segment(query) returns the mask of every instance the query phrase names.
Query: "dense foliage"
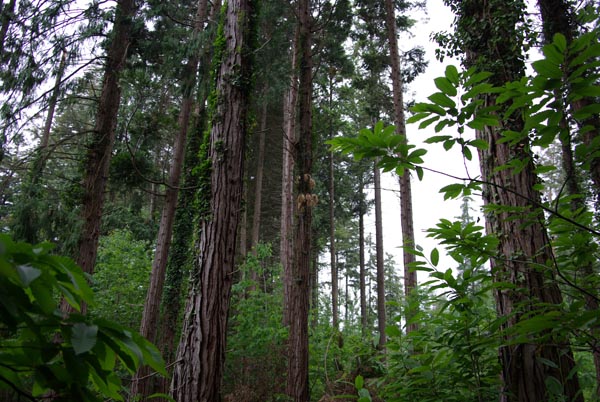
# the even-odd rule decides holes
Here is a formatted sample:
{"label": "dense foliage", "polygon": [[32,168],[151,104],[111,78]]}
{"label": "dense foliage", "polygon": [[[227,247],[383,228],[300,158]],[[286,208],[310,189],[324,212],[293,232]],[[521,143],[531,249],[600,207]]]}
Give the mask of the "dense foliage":
{"label": "dense foliage", "polygon": [[[116,401],[165,397],[173,370],[187,371],[176,357],[178,334],[192,351],[210,335],[218,338],[225,363],[221,381],[198,364],[196,371],[220,386],[218,393],[228,402],[285,401],[290,340],[288,284],[301,284],[310,294],[307,394],[315,401],[517,401],[504,382],[512,363],[498,359],[499,351],[533,348],[532,361],[543,373],[544,401],[568,401],[565,383],[578,378],[577,400],[600,401],[600,135],[600,33],[597,4],[584,0],[577,9],[565,1],[572,31],[549,34],[548,21],[537,22],[520,1],[444,1],[456,17],[452,33],[439,32],[437,58],[462,57],[463,67],[448,65],[425,102],[405,102],[410,143],[395,128],[388,41],[382,22],[387,17],[382,1],[312,1],[303,28],[312,35],[311,88],[304,88],[313,120],[302,128],[312,141],[309,176],[294,173],[286,184],[282,154],[299,152],[298,138],[282,138],[304,118],[292,94],[298,86],[300,36],[295,2],[257,0],[250,19],[253,71],[226,71],[227,21],[242,21],[242,16],[228,16],[229,2],[137,2],[132,18],[124,18],[132,39],[119,68],[114,142],[105,176],[104,205],[99,226],[88,237],[100,238],[92,274],[82,272],[75,262],[84,224],[86,158],[95,152],[93,139],[103,85],[102,78],[118,12],[118,5],[51,0],[38,3],[11,0],[0,3],[0,306],[0,400]],[[372,228],[375,168],[394,178],[405,174],[422,181],[440,175],[452,181],[438,189],[444,200],[463,200],[462,211],[442,205],[445,217],[423,233],[438,244],[426,249],[416,244],[402,248],[416,258],[406,268],[419,274],[418,287],[405,297],[402,265],[390,253],[380,253]],[[241,206],[225,216],[240,216],[237,234],[224,235],[213,225],[224,206],[211,204],[233,181],[231,170],[212,185],[211,176],[233,152],[212,129],[223,126],[224,99],[215,86],[218,76],[223,88],[249,90],[238,153],[245,152],[245,171],[239,171]],[[310,249],[294,249],[291,258],[301,258],[311,271],[287,278],[283,261],[286,239],[282,226],[286,196],[293,200],[294,220],[311,207]],[[499,217],[521,224],[519,229],[539,227],[549,257],[540,263],[517,246],[510,254],[498,250],[508,237],[518,238],[520,232],[502,233],[490,223]],[[492,181],[485,173],[457,175],[431,168],[429,155],[435,146],[444,150],[448,163],[464,164],[483,159],[505,182]],[[537,289],[519,275],[501,277],[502,265],[522,262],[543,280],[538,287],[559,289],[559,303],[545,303],[533,296]],[[408,85],[428,66],[419,43],[401,51],[402,83]],[[189,130],[180,180],[169,180],[186,100]],[[147,297],[159,244],[170,243],[169,264],[156,297]],[[398,34],[406,36],[415,23],[411,15],[423,2],[394,1]],[[215,300],[230,308],[210,310],[218,320],[207,323],[192,303],[185,314],[186,290],[211,309]],[[573,368],[564,379],[557,374],[561,362],[540,354],[558,341]],[[169,193],[177,203],[172,234],[162,235],[161,210]],[[144,300],[161,312],[150,324],[153,339],[146,340],[135,331],[143,320]],[[536,178],[530,190],[542,197],[529,197],[511,187],[523,171]],[[531,67],[528,74],[504,82],[504,60]],[[489,56],[509,42],[490,34],[504,25],[519,45],[500,55]],[[229,241],[222,263],[201,268],[225,241]],[[507,315],[501,308],[502,294],[519,301]],[[526,205],[490,199],[490,188]],[[510,150],[505,164],[490,152],[500,145]],[[226,286],[216,289],[206,274],[212,269]],[[150,385],[132,392],[136,372]],[[285,186],[305,184],[302,194],[285,194]],[[202,228],[214,230],[219,240],[209,243]],[[496,142],[481,139],[481,132],[499,134]],[[400,217],[385,217],[399,227]],[[377,294],[383,288],[384,311]],[[426,139],[413,142],[413,131]]]}

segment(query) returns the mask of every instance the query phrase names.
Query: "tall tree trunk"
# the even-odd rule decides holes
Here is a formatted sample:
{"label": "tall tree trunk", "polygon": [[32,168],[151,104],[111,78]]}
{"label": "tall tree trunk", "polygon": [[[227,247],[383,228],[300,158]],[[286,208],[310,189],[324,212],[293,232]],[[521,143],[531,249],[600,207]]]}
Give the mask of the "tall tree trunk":
{"label": "tall tree trunk", "polygon": [[[310,308],[312,313],[312,319],[311,324],[313,328],[316,328],[318,324],[319,313],[318,309],[319,305],[319,283],[318,279],[319,271],[319,251],[314,243],[313,248],[311,252],[311,257],[312,261],[311,266],[311,274],[310,272],[311,280],[310,290],[311,298],[311,304]],[[313,236],[316,236],[314,229],[313,230]]]}
{"label": "tall tree trunk", "polygon": [[361,172],[360,176],[359,191],[359,208],[358,212],[359,216],[359,273],[360,295],[361,328],[362,335],[366,335],[368,322],[367,312],[366,291],[365,268],[365,255],[364,220],[365,210],[363,186],[364,188],[363,176]]}
{"label": "tall tree trunk", "polygon": [[[417,283],[417,277],[416,272],[410,269],[410,265],[415,262],[415,255],[408,250],[414,248],[414,231],[412,205],[412,194],[410,177],[408,168],[399,178],[401,213],[401,225],[403,241],[404,288],[406,300],[406,305],[411,305],[410,300]],[[393,1],[391,0],[385,0],[386,18],[385,22],[387,31],[390,54],[391,74],[393,94],[394,116],[396,132],[399,136],[403,137],[403,142],[407,142],[404,113],[403,94],[403,86],[396,30],[397,32]],[[409,322],[416,312],[407,310],[405,319],[407,320],[406,331],[408,333],[417,329],[417,324],[413,322]]]}
{"label": "tall tree trunk", "polygon": [[[207,158],[206,154],[200,155],[204,137],[206,111],[203,100],[201,104],[194,130],[188,141],[184,166],[184,188],[180,191],[178,205],[173,226],[173,240],[166,270],[165,285],[161,300],[162,312],[159,322],[159,328],[160,340],[157,344],[162,353],[164,359],[169,367],[174,362],[176,349],[175,341],[178,321],[182,304],[181,300],[183,283],[189,272],[189,268],[191,264],[192,242],[194,227],[194,223],[198,217],[198,211],[194,204],[196,189],[199,185],[199,176],[193,171],[200,163],[200,158]],[[160,378],[157,392],[168,393],[169,382],[167,378]]]}
{"label": "tall tree trunk", "polygon": [[294,402],[305,402],[309,400],[308,363],[308,328],[311,239],[312,209],[316,204],[317,198],[312,192],[315,183],[312,177],[312,53],[311,46],[311,0],[298,0],[298,37],[299,59],[299,140],[297,145],[296,158],[297,170],[299,174],[297,186],[297,221],[295,225],[292,272],[290,276],[289,305],[290,332],[289,339],[289,357],[287,375],[287,394]]}
{"label": "tall tree trunk", "polygon": [[380,171],[378,167],[374,165],[375,209],[375,219],[376,239],[375,243],[376,251],[377,305],[377,314],[379,337],[379,348],[383,350],[386,344],[386,336],[385,332],[386,322],[385,293],[385,281],[384,258],[383,239],[382,216],[381,194]]}
{"label": "tall tree trunk", "polygon": [[[268,84],[263,89],[263,101],[260,118],[259,139],[255,180],[254,204],[252,220],[251,247],[253,255],[257,256],[257,247],[259,243],[261,222],[262,206],[263,183],[264,171],[265,145],[267,127],[268,107],[267,93],[268,91]],[[253,269],[251,276],[253,283],[249,290],[254,290],[259,279],[257,271]]]}
{"label": "tall tree trunk", "polygon": [[[551,42],[555,34],[560,33],[565,36],[567,43],[571,43],[577,34],[573,18],[574,13],[569,4],[564,0],[538,0],[538,6],[542,17],[544,38],[547,44]],[[566,188],[568,195],[572,196],[570,207],[572,211],[584,211],[588,209],[584,198],[585,194],[580,187],[571,142],[571,135],[565,136],[559,136],[562,153],[561,157],[563,170],[566,177]],[[591,345],[596,375],[596,395],[600,398],[600,343],[598,339],[600,332],[596,327],[593,331],[595,339]],[[597,290],[587,288],[588,294],[584,295],[587,311],[597,311],[600,307],[597,296]],[[600,188],[600,172],[596,171],[600,164],[595,156],[591,162],[591,172],[592,180],[596,186],[596,189]],[[593,138],[597,136],[598,125],[590,125],[595,128],[584,135],[583,139],[587,146],[591,145]],[[590,262],[580,268],[585,278],[591,278],[596,275]],[[569,132],[568,122],[563,118],[561,125],[564,131]],[[578,110],[584,102],[579,102],[573,106],[573,110]],[[558,100],[563,94],[557,94]],[[596,206],[600,200],[596,197]],[[567,71],[565,75],[571,73]]]}
{"label": "tall tree trunk", "polygon": [[[103,84],[98,106],[92,140],[89,145],[85,163],[83,204],[82,209],[83,224],[78,243],[78,253],[76,260],[86,273],[91,274],[94,269],[97,252],[106,184],[114,141],[119,107],[121,96],[119,84],[119,76],[125,65],[130,39],[133,21],[137,9],[135,0],[121,0],[117,2],[112,39],[108,49],[104,71]],[[64,309],[68,309],[67,304],[63,304]]]}
{"label": "tall tree trunk", "polygon": [[[150,280],[144,307],[140,329],[140,334],[151,341],[155,341],[158,325],[158,320],[168,258],[178,197],[181,174],[183,165],[189,125],[194,99],[194,92],[199,61],[199,51],[196,51],[184,68],[183,75],[183,97],[178,118],[178,129],[175,141],[165,198],[158,233]],[[139,396],[144,400],[153,393],[154,377],[150,375],[150,368],[146,366],[139,369],[132,381],[130,395],[135,398]],[[198,37],[203,30],[207,14],[207,0],[199,0],[192,36]]]}
{"label": "tall tree trunk", "polygon": [[[479,151],[482,178],[488,183],[483,192],[485,205],[498,205],[511,208],[488,213],[486,217],[486,230],[499,238],[498,258],[492,260],[491,267],[496,283],[511,283],[514,287],[500,287],[494,291],[499,316],[506,318],[501,329],[509,329],[528,317],[560,309],[562,295],[554,278],[554,271],[546,265],[553,260],[552,249],[545,229],[540,222],[544,220],[542,211],[533,209],[532,205],[540,201],[540,193],[534,189],[539,179],[535,176],[530,147],[526,140],[516,146],[502,141],[502,130],[508,129],[521,132],[523,122],[518,119],[504,122],[504,127],[487,127],[476,132],[477,138],[489,144],[489,149]],[[462,37],[471,38],[466,47],[466,65],[491,70],[493,84],[498,85],[520,79],[524,73],[517,25],[524,14],[519,2],[502,0],[468,0],[457,4],[458,17],[456,25]],[[567,336],[549,335],[543,342],[533,339],[528,343],[513,344],[508,337],[499,349],[503,384],[501,401],[540,401],[550,399],[548,382],[551,377],[562,384],[562,392],[568,401],[583,401],[577,376],[574,372],[574,361]],[[497,169],[515,159],[529,161],[522,170]],[[486,100],[487,105],[494,105],[495,99],[490,95]]]}
{"label": "tall tree trunk", "polygon": [[[224,44],[221,62],[217,75],[216,93],[218,97],[211,130],[209,158],[211,162],[210,173],[210,215],[202,221],[199,245],[184,318],[182,333],[173,374],[171,391],[173,398],[179,402],[211,402],[220,400],[220,390],[224,364],[228,315],[235,255],[237,243],[236,233],[239,222],[243,181],[243,167],[249,93],[251,48],[249,50],[251,19],[254,15],[253,3],[249,0],[228,0],[223,32]],[[231,80],[233,74],[239,79]]]}
{"label": "tall tree trunk", "polygon": [[285,326],[289,325],[289,314],[288,307],[290,304],[289,297],[291,266],[293,258],[293,248],[292,243],[294,218],[294,205],[293,192],[295,161],[295,147],[297,142],[296,133],[296,110],[298,95],[298,77],[296,69],[296,65],[298,56],[298,32],[296,32],[292,45],[291,53],[292,57],[291,65],[292,69],[289,86],[284,101],[284,120],[283,124],[284,128],[282,174],[282,195],[281,200],[282,204],[281,213],[280,255],[283,271],[284,306],[283,317],[283,322]]}
{"label": "tall tree trunk", "polygon": [[257,164],[255,180],[254,209],[252,223],[252,228],[251,247],[254,248],[258,245],[260,238],[261,215],[262,207],[262,197],[264,170],[265,144],[267,127],[268,107],[268,102],[265,94],[268,92],[268,86],[265,86],[263,93],[263,102],[260,119],[259,138],[259,144],[257,158]]}
{"label": "tall tree trunk", "polygon": [[[338,273],[336,261],[335,228],[335,184],[334,155],[330,151],[328,161],[329,166],[328,173],[329,211],[330,231],[329,235],[330,247],[331,290],[332,310],[332,319],[334,331],[339,331],[339,312],[338,301],[339,297],[338,280]],[[333,81],[335,74],[335,70],[331,69],[329,73],[329,97],[328,101],[329,113],[329,138],[332,139],[334,135],[333,130],[333,112],[332,108],[333,102]]]}

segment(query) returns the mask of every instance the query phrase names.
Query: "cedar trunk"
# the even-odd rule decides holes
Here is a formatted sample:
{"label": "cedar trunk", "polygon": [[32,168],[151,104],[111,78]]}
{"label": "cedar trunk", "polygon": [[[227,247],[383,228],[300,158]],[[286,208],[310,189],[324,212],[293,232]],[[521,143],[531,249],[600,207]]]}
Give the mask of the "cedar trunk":
{"label": "cedar trunk", "polygon": [[283,124],[284,130],[283,146],[282,149],[283,154],[282,171],[282,195],[281,199],[282,205],[281,212],[280,257],[283,270],[283,286],[284,298],[283,325],[289,325],[289,293],[291,277],[291,269],[293,249],[292,247],[294,206],[293,191],[295,160],[295,147],[297,142],[296,135],[296,109],[298,97],[298,78],[296,70],[296,64],[298,56],[298,30],[297,30],[293,41],[291,50],[292,60],[291,64],[292,70],[289,87],[286,93],[283,106],[284,114]]}
{"label": "cedar trunk", "polygon": [[[509,283],[515,287],[500,286],[494,291],[498,314],[506,319],[502,326],[503,330],[512,328],[525,318],[561,309],[562,295],[554,277],[554,271],[547,265],[554,260],[545,227],[540,223],[544,221],[543,212],[532,206],[539,204],[541,196],[534,186],[539,182],[534,170],[532,153],[527,139],[516,145],[501,141],[503,130],[521,131],[523,123],[517,118],[503,122],[504,127],[487,127],[476,132],[477,138],[486,142],[490,148],[479,151],[482,179],[489,184],[484,187],[483,196],[487,208],[486,231],[496,235],[499,241],[498,257],[492,260],[491,267],[495,283]],[[541,401],[550,399],[548,382],[552,377],[562,385],[562,392],[568,401],[583,401],[574,367],[574,361],[567,336],[545,334],[547,339],[541,341],[531,338],[529,342],[511,343],[512,337],[505,335],[505,343],[499,349],[503,384],[501,401]],[[517,27],[523,11],[517,1],[491,1],[472,0],[459,2],[457,26],[471,40],[466,50],[466,65],[493,70],[492,83],[498,85],[520,79],[525,69],[520,56],[520,45]],[[515,159],[529,161],[522,170],[497,169]],[[493,95],[485,99],[487,106],[495,104]],[[494,205],[511,208],[493,209]],[[496,28],[490,30],[490,22]]]}
{"label": "cedar trunk", "polygon": [[[409,300],[417,283],[417,272],[410,269],[411,264],[415,262],[415,255],[409,250],[414,248],[414,231],[412,205],[412,194],[409,170],[405,169],[403,174],[399,178],[401,213],[401,226],[403,242],[404,288],[407,306],[410,304]],[[385,0],[386,18],[386,27],[390,54],[391,74],[393,95],[394,117],[397,134],[402,137],[404,142],[407,142],[404,113],[403,94],[403,86],[396,30],[397,32],[393,1],[391,0]],[[407,320],[406,331],[408,333],[417,329],[416,323],[410,321],[416,311],[407,311],[405,319]]]}
{"label": "cedar trunk", "polygon": [[[209,157],[211,162],[210,181],[210,215],[201,222],[200,239],[185,312],[182,333],[173,374],[171,392],[173,398],[179,402],[212,402],[221,400],[220,391],[224,365],[228,313],[236,246],[236,234],[240,216],[243,181],[243,167],[247,117],[250,70],[249,28],[253,12],[253,3],[248,0],[228,0],[223,33],[225,40],[221,64],[217,73],[217,101],[211,128]],[[234,74],[237,78],[231,79]]]}
{"label": "cedar trunk", "polygon": [[379,337],[379,347],[384,350],[386,342],[386,336],[385,332],[386,322],[385,293],[385,282],[384,259],[383,238],[382,215],[381,194],[380,171],[376,165],[374,166],[375,208],[376,250],[376,255],[377,299],[377,314]]}
{"label": "cedar trunk", "polygon": [[314,181],[311,176],[312,168],[312,67],[311,40],[311,0],[298,0],[298,11],[299,87],[298,97],[299,105],[299,136],[296,152],[296,164],[298,172],[296,213],[297,221],[295,225],[292,271],[289,277],[289,305],[288,309],[290,330],[289,341],[289,354],[286,391],[291,400],[297,402],[305,402],[309,400],[308,363],[308,324],[311,256],[311,237],[312,209],[316,203],[316,197],[312,192],[314,185]]}
{"label": "cedar trunk", "polygon": [[[330,151],[328,160],[329,166],[328,172],[329,174],[328,180],[329,204],[328,202],[329,211],[330,233],[329,232],[330,250],[331,285],[332,311],[332,319],[334,331],[339,331],[339,302],[338,269],[336,261],[335,226],[335,206],[334,202],[335,194],[335,185],[334,154]],[[335,69],[331,68],[329,75],[329,100],[328,98],[329,114],[333,113],[332,107],[333,101],[333,80],[335,73]],[[333,116],[329,115],[329,139],[333,138]],[[341,335],[339,339],[341,343]]]}
{"label": "cedar trunk", "polygon": [[122,0],[117,3],[112,39],[107,53],[105,69],[101,94],[99,99],[95,125],[91,142],[88,147],[86,158],[83,188],[82,212],[83,224],[78,242],[78,254],[75,261],[88,274],[93,273],[97,252],[105,190],[115,136],[117,117],[121,96],[119,84],[119,76],[124,67],[129,46],[133,20],[136,10],[135,0]]}
{"label": "cedar trunk", "polygon": [[[538,0],[538,5],[542,18],[545,42],[550,43],[555,34],[560,33],[564,35],[568,43],[572,42],[576,34],[576,30],[573,18],[574,13],[569,4],[563,0]],[[583,192],[580,186],[571,141],[571,135],[566,138],[560,135],[562,167],[565,175],[567,194],[572,196],[571,205],[572,211],[583,211],[587,209]],[[598,342],[599,329],[594,327],[593,332],[595,341],[591,342],[591,347],[596,375],[596,395],[600,397],[600,342]],[[590,174],[598,193],[600,188],[600,158],[592,157],[590,163]],[[590,311],[597,311],[599,307],[596,289],[587,289],[588,293],[585,297],[586,309]],[[589,147],[598,133],[598,124],[591,124],[592,129],[584,135],[584,143]],[[587,263],[580,269],[586,279],[596,275],[591,263]],[[585,99],[573,105],[574,112],[589,102]],[[564,118],[561,122],[563,129],[568,130],[568,123]],[[597,206],[599,200],[598,195],[595,200]],[[561,95],[557,93],[557,100]]]}
{"label": "cedar trunk", "polygon": [[[188,131],[191,113],[194,102],[193,90],[196,85],[196,78],[199,61],[198,50],[195,55],[191,57],[184,69],[183,98],[178,119],[178,129],[175,141],[165,198],[157,238],[156,249],[153,261],[149,287],[147,292],[140,329],[140,334],[154,343],[157,334],[158,320],[168,258],[179,191],[179,185],[183,164]],[[139,369],[132,379],[130,396],[135,397],[140,395],[143,401],[153,393],[154,377],[150,376],[151,370],[147,366]],[[199,0],[193,33],[195,37],[202,32],[207,13],[207,0]]]}
{"label": "cedar trunk", "polygon": [[365,249],[364,226],[364,219],[365,211],[363,187],[364,187],[363,176],[361,172],[360,176],[359,191],[359,207],[358,211],[359,217],[359,272],[360,294],[361,329],[363,336],[366,335],[367,325],[368,321],[367,312],[366,291],[365,268]]}

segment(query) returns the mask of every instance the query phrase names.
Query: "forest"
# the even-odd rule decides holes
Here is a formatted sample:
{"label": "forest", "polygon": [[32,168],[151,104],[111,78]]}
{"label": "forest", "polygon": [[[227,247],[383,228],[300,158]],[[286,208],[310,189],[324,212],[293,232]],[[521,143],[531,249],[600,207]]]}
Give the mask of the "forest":
{"label": "forest", "polygon": [[[181,0],[0,0],[0,401],[357,402],[493,401],[524,402],[600,401],[600,4],[593,0],[442,0],[393,0]],[[446,179],[440,188],[442,219],[423,232],[428,242],[421,244],[412,185],[432,176]],[[433,3],[429,13],[452,13],[451,28],[434,33],[426,44],[414,39],[418,18]],[[434,91],[417,101],[411,84],[428,69],[426,46],[434,46],[436,62],[445,64],[442,75],[431,80]],[[384,249],[383,222],[402,231],[400,251]],[[382,209],[382,191],[398,194],[400,214]],[[446,166],[463,166],[462,174],[430,164],[434,149]]]}

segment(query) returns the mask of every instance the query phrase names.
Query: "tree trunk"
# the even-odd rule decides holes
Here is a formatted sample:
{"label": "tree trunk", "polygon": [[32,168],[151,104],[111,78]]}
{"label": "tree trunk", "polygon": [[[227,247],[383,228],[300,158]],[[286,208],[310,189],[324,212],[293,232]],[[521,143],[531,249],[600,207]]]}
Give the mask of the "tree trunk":
{"label": "tree trunk", "polygon": [[332,290],[331,299],[332,297],[332,315],[334,332],[339,330],[338,292],[339,294],[338,285],[338,275],[336,259],[335,234],[334,198],[334,174],[333,153],[329,153],[329,208],[330,230],[329,238],[330,244],[330,259]]}
{"label": "tree trunk", "polygon": [[268,88],[266,85],[263,91],[263,102],[260,119],[259,138],[259,144],[257,158],[257,166],[255,180],[254,209],[252,223],[252,228],[251,247],[254,248],[258,245],[260,237],[261,214],[262,208],[262,196],[264,171],[265,143],[267,127],[268,107],[268,102],[266,98],[266,93],[268,92]]}
{"label": "tree trunk", "polygon": [[134,0],[122,0],[117,3],[112,39],[107,53],[103,84],[98,106],[95,125],[92,140],[89,145],[85,163],[83,204],[82,209],[83,224],[78,243],[78,254],[75,261],[88,274],[93,273],[97,252],[106,184],[114,141],[119,107],[121,97],[119,85],[119,76],[124,67],[130,41],[133,19],[137,9]]}
{"label": "tree trunk", "polygon": [[[562,295],[554,278],[554,271],[546,264],[554,260],[546,231],[542,224],[544,217],[541,210],[535,210],[532,206],[541,201],[540,193],[533,188],[539,182],[534,172],[533,158],[527,139],[516,146],[501,141],[503,130],[521,131],[523,122],[518,119],[504,122],[504,127],[487,127],[476,132],[476,137],[490,145],[488,149],[479,151],[482,179],[490,184],[484,187],[483,196],[485,205],[497,205],[511,208],[488,213],[486,217],[486,232],[496,235],[499,241],[498,257],[490,264],[496,283],[511,283],[515,288],[502,286],[494,291],[498,314],[506,319],[502,326],[503,330],[509,329],[525,318],[561,309]],[[466,50],[466,65],[491,70],[493,84],[498,85],[520,79],[524,72],[517,25],[524,13],[516,1],[495,0],[491,1],[472,0],[459,2],[457,28],[463,37],[471,38]],[[562,384],[562,392],[568,401],[583,401],[577,377],[574,373],[574,361],[567,336],[550,335],[543,342],[533,339],[527,343],[510,344],[511,338],[505,336],[505,343],[499,350],[503,384],[501,401],[543,401],[551,398],[548,382],[551,378]],[[516,159],[529,161],[522,170],[497,169]],[[493,95],[486,99],[487,106],[495,103]]]}
{"label": "tree trunk", "polygon": [[[569,44],[573,41],[576,31],[573,19],[573,11],[568,3],[563,0],[538,0],[538,5],[542,18],[545,42],[550,43],[555,34],[559,33],[563,34]],[[562,153],[561,157],[563,170],[566,177],[566,187],[568,195],[574,196],[571,201],[571,211],[587,211],[586,203],[584,198],[585,194],[580,187],[571,142],[571,135],[566,138],[559,136]],[[600,342],[598,342],[599,328],[594,328],[593,333],[595,340],[591,346],[596,375],[596,395],[600,398]],[[587,311],[598,311],[599,307],[596,289],[587,288],[588,294],[584,296]],[[600,174],[597,170],[600,164],[595,156],[591,162],[591,176],[596,188],[600,188]],[[597,275],[591,263],[588,263],[580,269],[586,279]],[[584,141],[588,147],[597,135],[597,125],[590,125],[595,128],[584,135]],[[564,130],[569,130],[568,121],[564,119],[560,122]],[[581,107],[581,101],[573,106],[574,111]],[[563,95],[557,93],[557,100]],[[596,205],[598,205],[598,196],[596,196]]]}
{"label": "tree trunk", "polygon": [[[221,400],[220,391],[224,365],[228,313],[237,240],[236,235],[240,214],[243,183],[243,169],[250,75],[249,58],[252,52],[249,48],[251,19],[254,15],[253,4],[250,0],[228,0],[223,30],[224,46],[221,63],[217,75],[216,92],[220,101],[216,102],[211,131],[209,158],[211,162],[210,175],[210,215],[202,221],[198,250],[185,313],[181,339],[173,374],[171,391],[173,398],[179,402],[212,402]],[[233,73],[239,79],[231,80]]]}
{"label": "tree trunk", "polygon": [[[168,182],[157,238],[156,248],[153,261],[149,287],[147,292],[140,329],[140,334],[152,342],[155,341],[158,325],[158,320],[168,258],[179,191],[179,187],[185,152],[185,148],[192,108],[194,103],[194,92],[199,61],[199,52],[192,56],[183,71],[183,98],[178,119],[178,130],[175,140]],[[130,395],[136,399],[139,395],[143,401],[153,393],[154,378],[150,374],[150,368],[146,366],[139,369],[132,381]],[[193,32],[193,36],[197,37],[202,33],[207,13],[207,0],[199,0]]]}
{"label": "tree trunk", "polygon": [[[173,240],[166,269],[165,286],[162,296],[162,314],[159,320],[159,328],[160,340],[157,344],[167,365],[172,364],[175,359],[176,346],[175,340],[179,316],[182,304],[181,299],[183,283],[189,273],[189,268],[191,264],[192,242],[194,223],[198,216],[198,212],[194,204],[196,189],[199,185],[198,175],[193,172],[194,168],[199,165],[201,156],[207,159],[207,155],[200,156],[201,146],[204,140],[204,134],[206,114],[205,108],[201,106],[193,132],[188,141],[184,166],[184,187],[179,194],[178,207],[176,211],[173,227]],[[168,393],[169,382],[167,378],[160,378],[157,392]],[[201,105],[205,104],[201,100]]]}
{"label": "tree trunk", "polygon": [[367,315],[366,289],[365,270],[365,255],[364,220],[365,212],[363,186],[364,188],[362,172],[360,175],[359,192],[359,212],[358,210],[359,218],[359,272],[360,294],[361,329],[363,336],[367,333],[368,318]]}
{"label": "tree trunk", "polygon": [[385,293],[385,280],[384,259],[383,238],[382,217],[381,194],[380,171],[376,164],[374,168],[375,206],[375,219],[376,239],[375,243],[376,249],[376,264],[377,268],[376,273],[377,281],[377,314],[379,337],[379,348],[384,350],[386,343],[386,336],[385,332],[386,322]]}
{"label": "tree trunk", "polygon": [[292,71],[289,87],[284,100],[284,120],[283,124],[284,128],[283,149],[282,178],[282,191],[280,255],[283,271],[283,285],[284,300],[283,323],[286,327],[290,322],[288,307],[290,304],[288,292],[290,288],[293,247],[292,248],[294,203],[293,194],[295,159],[295,147],[297,142],[296,133],[296,110],[298,94],[298,78],[296,70],[298,47],[298,34],[297,31],[291,49],[292,59],[291,63]]}
{"label": "tree trunk", "polygon": [[311,42],[311,0],[298,0],[298,37],[299,59],[299,140],[297,145],[296,162],[299,174],[297,186],[297,221],[295,226],[292,271],[289,284],[289,317],[290,321],[289,354],[286,391],[291,400],[297,402],[305,402],[309,400],[308,363],[308,325],[310,278],[312,209],[316,204],[317,198],[312,192],[315,183],[311,176],[312,172],[312,65]]}
{"label": "tree trunk", "polygon": [[[408,250],[414,248],[414,231],[412,205],[412,194],[410,177],[408,168],[399,178],[401,213],[401,225],[403,241],[404,288],[407,306],[411,304],[410,299],[417,283],[417,277],[416,272],[410,269],[410,265],[415,262],[415,255]],[[404,113],[403,94],[403,86],[396,30],[397,32],[393,1],[391,0],[385,0],[386,18],[385,22],[387,31],[390,54],[391,74],[393,94],[394,116],[396,132],[399,136],[403,137],[403,142],[407,142]],[[407,310],[405,319],[407,320],[406,331],[408,333],[417,329],[417,324],[413,322],[409,322],[416,312]]]}

